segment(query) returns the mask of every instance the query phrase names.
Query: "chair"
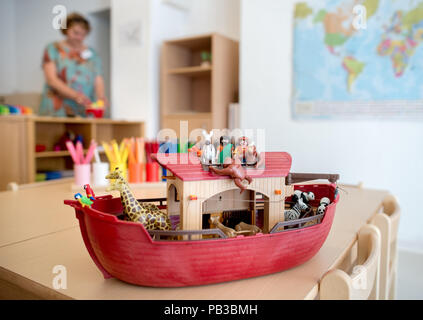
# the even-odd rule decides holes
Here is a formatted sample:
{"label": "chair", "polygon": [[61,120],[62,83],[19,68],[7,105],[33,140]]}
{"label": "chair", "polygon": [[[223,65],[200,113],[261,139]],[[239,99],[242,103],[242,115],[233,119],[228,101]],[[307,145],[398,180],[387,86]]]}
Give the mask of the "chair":
{"label": "chair", "polygon": [[379,275],[380,263],[381,237],[379,228],[369,224],[362,227],[358,233],[357,248],[357,263],[353,268],[351,274],[339,269],[334,269],[327,272],[323,277],[320,282],[319,292],[321,300],[356,300],[373,299],[377,300],[379,297]]}
{"label": "chair", "polygon": [[379,211],[371,221],[371,224],[375,225],[379,230],[381,234],[381,260],[380,277],[379,281],[380,285],[379,295],[379,299],[384,300],[391,299],[395,299],[396,295],[397,262],[397,236],[400,217],[400,209],[397,201],[394,196],[390,195],[383,200],[381,208]]}

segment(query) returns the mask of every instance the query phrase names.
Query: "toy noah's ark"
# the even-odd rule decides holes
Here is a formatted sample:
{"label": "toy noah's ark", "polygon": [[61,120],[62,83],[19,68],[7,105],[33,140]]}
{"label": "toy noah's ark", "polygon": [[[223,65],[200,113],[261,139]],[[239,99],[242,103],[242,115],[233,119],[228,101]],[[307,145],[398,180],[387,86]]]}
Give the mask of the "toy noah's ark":
{"label": "toy noah's ark", "polygon": [[[110,195],[97,198],[91,206],[83,206],[77,201],[65,200],[65,204],[72,206],[75,210],[84,242],[91,257],[106,279],[113,277],[132,284],[155,287],[178,287],[210,284],[259,276],[278,272],[297,266],[311,259],[321,248],[330,230],[339,198],[336,185],[339,175],[303,174],[290,173],[291,156],[284,152],[265,152],[260,155],[262,167],[245,167],[245,171],[252,179],[242,192],[229,176],[216,174],[211,170],[204,170],[202,163],[191,158],[192,154],[157,154],[153,157],[162,167],[167,169],[167,199],[137,200],[141,203],[157,203],[157,207],[172,218],[179,218],[179,226],[170,230],[147,230],[142,223],[126,221],[122,218],[123,208],[121,198],[114,198]],[[298,199],[297,192],[315,195],[308,203],[308,209],[296,219],[285,221],[286,211]],[[252,228],[234,233],[233,226],[240,222]],[[329,184],[298,184],[303,181],[327,179]],[[317,209],[322,199],[329,199],[323,211]],[[210,224],[213,217],[217,224]]]}

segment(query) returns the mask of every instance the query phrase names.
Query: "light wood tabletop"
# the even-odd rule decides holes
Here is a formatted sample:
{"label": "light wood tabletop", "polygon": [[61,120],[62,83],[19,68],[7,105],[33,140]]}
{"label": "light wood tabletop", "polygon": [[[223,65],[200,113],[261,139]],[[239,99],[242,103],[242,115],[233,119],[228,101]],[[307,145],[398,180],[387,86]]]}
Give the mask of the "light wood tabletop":
{"label": "light wood tabletop", "polygon": [[[366,189],[341,185],[340,198],[332,228],[326,241],[317,255],[307,262],[295,268],[270,275],[253,278],[203,286],[179,288],[153,288],[131,285],[116,279],[105,280],[91,259],[85,247],[73,209],[63,205],[63,200],[72,198],[71,184],[67,181],[38,187],[0,193],[0,226],[0,297],[18,298],[77,299],[188,299],[313,299],[318,294],[318,283],[325,272],[338,265],[355,241],[358,230],[369,221],[380,208],[384,198],[390,194],[386,191]],[[56,275],[52,269],[58,265],[65,266],[67,274],[67,289],[53,289],[53,280]],[[165,185],[157,185],[153,187],[134,190],[138,198],[163,197],[165,193]]]}

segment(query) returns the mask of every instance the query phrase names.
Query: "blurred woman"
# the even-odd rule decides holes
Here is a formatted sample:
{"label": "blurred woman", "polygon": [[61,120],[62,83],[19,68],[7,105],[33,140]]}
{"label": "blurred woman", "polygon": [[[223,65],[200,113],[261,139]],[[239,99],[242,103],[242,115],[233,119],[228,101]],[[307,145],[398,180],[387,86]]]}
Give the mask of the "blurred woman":
{"label": "blurred woman", "polygon": [[81,14],[73,13],[67,16],[67,29],[60,30],[66,38],[62,41],[50,43],[45,49],[43,57],[42,65],[46,81],[43,92],[39,115],[61,116],[59,117],[72,116],[77,116],[86,117],[85,109],[89,108],[94,101],[101,100],[106,103],[104,84],[102,73],[101,59],[95,51],[84,44],[84,40],[91,30],[89,22]]}

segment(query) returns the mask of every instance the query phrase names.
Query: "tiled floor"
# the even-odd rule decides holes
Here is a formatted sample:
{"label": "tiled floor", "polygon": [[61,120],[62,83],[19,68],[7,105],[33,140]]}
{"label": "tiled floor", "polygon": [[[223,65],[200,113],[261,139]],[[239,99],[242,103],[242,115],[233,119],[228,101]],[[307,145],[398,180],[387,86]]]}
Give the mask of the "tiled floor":
{"label": "tiled floor", "polygon": [[399,250],[398,255],[398,266],[397,289],[397,299],[416,299],[423,300],[423,253],[417,253],[403,250]]}

